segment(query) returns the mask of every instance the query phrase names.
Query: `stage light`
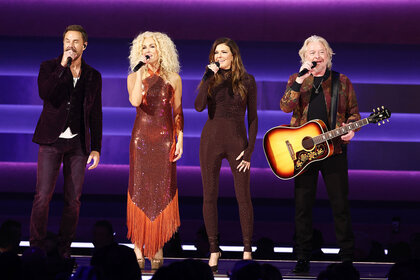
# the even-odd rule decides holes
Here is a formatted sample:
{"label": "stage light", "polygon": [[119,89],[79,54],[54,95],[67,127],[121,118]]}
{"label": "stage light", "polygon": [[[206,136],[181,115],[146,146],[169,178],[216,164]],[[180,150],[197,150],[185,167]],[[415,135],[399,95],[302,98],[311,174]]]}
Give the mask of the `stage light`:
{"label": "stage light", "polygon": [[[93,243],[89,242],[72,242],[71,248],[77,248],[81,249],[92,248],[93,250],[94,246]],[[222,251],[231,252],[243,252],[243,246],[231,246],[221,245],[220,248]],[[274,253],[293,253],[293,247],[274,247]],[[339,254],[339,248],[321,248],[322,252],[326,254]],[[193,245],[185,244],[181,246],[184,251],[195,251],[198,249]],[[29,247],[29,241],[21,241],[20,244],[21,247]],[[118,244],[126,246],[133,249],[134,245],[130,243],[120,243]],[[255,252],[256,250],[256,246],[252,246],[252,251]],[[389,254],[386,248],[384,251],[385,255]]]}

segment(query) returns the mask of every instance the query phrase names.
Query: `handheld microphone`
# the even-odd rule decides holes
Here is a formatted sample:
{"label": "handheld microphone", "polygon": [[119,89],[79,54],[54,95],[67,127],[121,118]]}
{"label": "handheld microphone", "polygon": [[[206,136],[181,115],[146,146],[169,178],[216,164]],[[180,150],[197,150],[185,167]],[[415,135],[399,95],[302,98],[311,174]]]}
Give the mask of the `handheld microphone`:
{"label": "handheld microphone", "polygon": [[[206,72],[203,77],[204,82],[206,80],[213,75],[214,75],[214,72],[209,68],[207,68]],[[218,62],[214,62],[214,63],[218,68],[220,67],[220,63]]]}
{"label": "handheld microphone", "polygon": [[[133,72],[137,72],[142,66],[146,64],[145,62],[141,61],[133,68]],[[148,60],[150,59],[150,56],[147,55],[145,56],[147,61]]]}
{"label": "handheld microphone", "polygon": [[67,67],[71,67],[70,66],[72,62],[72,57],[68,56],[70,57],[67,57],[67,64],[66,62]]}
{"label": "handheld microphone", "polygon": [[[305,68],[304,70],[303,68],[303,70],[299,72],[298,77],[300,77],[304,75],[308,72],[309,72],[309,70]],[[315,67],[316,67],[317,63],[316,61],[312,61],[312,64],[311,69]]]}

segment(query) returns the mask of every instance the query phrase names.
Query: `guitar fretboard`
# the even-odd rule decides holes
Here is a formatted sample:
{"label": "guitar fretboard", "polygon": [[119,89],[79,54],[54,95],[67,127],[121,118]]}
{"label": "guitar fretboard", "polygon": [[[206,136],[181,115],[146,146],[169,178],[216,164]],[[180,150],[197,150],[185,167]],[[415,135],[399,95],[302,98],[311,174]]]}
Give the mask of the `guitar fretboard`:
{"label": "guitar fretboard", "polygon": [[368,118],[363,119],[346,125],[327,132],[319,135],[312,138],[314,142],[315,145],[326,141],[347,133],[352,130],[354,130],[366,125],[370,123],[369,122]]}

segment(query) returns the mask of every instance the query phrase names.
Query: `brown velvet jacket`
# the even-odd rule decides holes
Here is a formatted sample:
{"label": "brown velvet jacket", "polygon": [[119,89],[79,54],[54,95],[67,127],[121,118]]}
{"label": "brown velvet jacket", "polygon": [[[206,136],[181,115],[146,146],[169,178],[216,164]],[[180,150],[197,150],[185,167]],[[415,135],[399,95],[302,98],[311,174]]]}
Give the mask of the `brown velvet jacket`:
{"label": "brown velvet jacket", "polygon": [[101,97],[102,83],[101,74],[82,60],[81,75],[74,89],[73,84],[73,79],[71,70],[61,65],[61,55],[57,58],[46,61],[41,64],[38,78],[39,97],[43,100],[43,109],[36,127],[33,138],[33,142],[40,144],[51,144],[55,142],[63,130],[70,111],[67,108],[67,102],[72,91],[81,91],[84,97],[83,106],[83,126],[84,133],[80,132],[85,151],[88,155],[92,151],[96,151],[101,152],[102,129],[102,108]]}

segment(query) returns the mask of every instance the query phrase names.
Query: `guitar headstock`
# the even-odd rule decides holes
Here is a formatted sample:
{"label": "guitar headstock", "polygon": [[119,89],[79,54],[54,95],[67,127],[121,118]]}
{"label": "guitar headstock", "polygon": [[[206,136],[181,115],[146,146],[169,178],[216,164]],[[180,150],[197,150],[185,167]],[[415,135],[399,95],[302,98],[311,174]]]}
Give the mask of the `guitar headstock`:
{"label": "guitar headstock", "polygon": [[389,122],[388,118],[389,119],[391,115],[391,112],[386,108],[383,107],[385,106],[380,106],[382,107],[378,107],[376,110],[374,108],[373,111],[367,119],[368,119],[369,123],[378,123],[378,125],[384,124],[386,119]]}

